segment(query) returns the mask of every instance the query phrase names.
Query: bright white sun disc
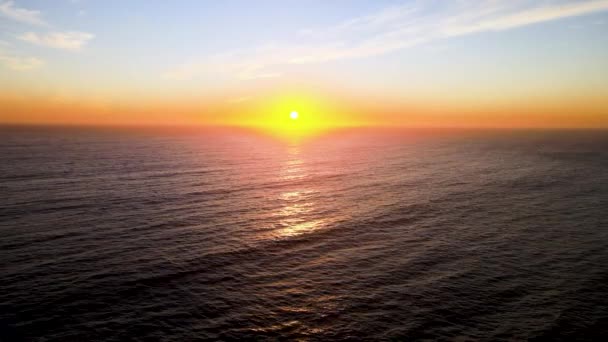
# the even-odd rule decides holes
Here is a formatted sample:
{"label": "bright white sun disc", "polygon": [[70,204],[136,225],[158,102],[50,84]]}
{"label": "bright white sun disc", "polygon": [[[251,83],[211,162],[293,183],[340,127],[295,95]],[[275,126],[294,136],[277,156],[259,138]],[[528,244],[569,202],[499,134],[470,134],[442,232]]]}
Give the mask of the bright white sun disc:
{"label": "bright white sun disc", "polygon": [[299,115],[298,112],[294,111],[293,110],[290,114],[290,118],[293,120],[294,120],[298,119]]}

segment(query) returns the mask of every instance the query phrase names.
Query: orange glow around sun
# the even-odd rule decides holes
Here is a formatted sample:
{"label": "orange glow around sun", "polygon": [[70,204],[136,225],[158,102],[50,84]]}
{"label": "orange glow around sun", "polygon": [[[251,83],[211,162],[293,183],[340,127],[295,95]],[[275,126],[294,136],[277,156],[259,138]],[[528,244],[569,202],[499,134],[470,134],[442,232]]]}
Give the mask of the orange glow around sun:
{"label": "orange glow around sun", "polygon": [[354,94],[346,91],[321,89],[320,87],[281,86],[259,90],[244,89],[236,93],[222,95],[159,97],[112,97],[76,96],[60,98],[51,94],[21,93],[17,91],[0,92],[0,124],[100,125],[105,126],[148,126],[225,127],[250,128],[282,137],[314,136],[337,128],[368,127],[453,128],[608,128],[606,97],[593,94],[577,97],[561,97],[526,98],[504,102],[480,101],[476,103],[429,99],[416,101],[407,101],[396,98],[379,97],[358,93]]}
{"label": "orange glow around sun", "polygon": [[263,96],[234,110],[234,125],[251,127],[282,136],[305,136],[314,135],[333,128],[342,127],[350,127],[360,125],[350,111],[343,106],[339,106],[336,101],[332,101],[322,96],[317,96],[302,92],[292,92]]}

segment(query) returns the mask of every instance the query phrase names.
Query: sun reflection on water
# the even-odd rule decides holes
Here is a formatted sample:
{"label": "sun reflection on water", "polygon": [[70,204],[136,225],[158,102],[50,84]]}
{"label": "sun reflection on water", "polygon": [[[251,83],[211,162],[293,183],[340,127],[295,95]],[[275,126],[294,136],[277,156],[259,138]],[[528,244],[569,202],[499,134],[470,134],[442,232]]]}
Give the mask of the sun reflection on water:
{"label": "sun reflection on water", "polygon": [[297,236],[317,230],[326,226],[329,222],[329,218],[319,217],[315,214],[317,207],[315,196],[318,192],[312,180],[310,165],[307,165],[302,154],[301,146],[294,144],[288,146],[285,160],[282,165],[279,175],[279,180],[285,183],[285,190],[278,195],[278,199],[282,207],[271,215],[276,219],[276,226],[278,229],[274,230],[272,234],[273,238],[285,238]]}

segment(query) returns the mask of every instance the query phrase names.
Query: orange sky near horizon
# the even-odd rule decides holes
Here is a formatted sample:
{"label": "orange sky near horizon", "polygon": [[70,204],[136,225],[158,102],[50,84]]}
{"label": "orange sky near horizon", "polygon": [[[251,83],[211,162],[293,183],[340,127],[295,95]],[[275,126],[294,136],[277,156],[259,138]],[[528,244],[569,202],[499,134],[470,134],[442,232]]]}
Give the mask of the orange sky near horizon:
{"label": "orange sky near horizon", "polygon": [[[304,118],[308,115],[306,106],[290,100],[287,95],[281,108],[272,109],[274,101],[281,101],[282,91],[255,99],[229,100],[222,98],[194,99],[114,101],[99,99],[47,97],[37,96],[14,96],[0,95],[0,124],[74,125],[185,126],[228,126],[257,127],[272,126],[281,114],[287,118],[292,110],[298,111]],[[342,97],[331,100],[323,99],[325,103],[331,102],[332,109],[316,117],[317,124],[328,128],[337,127],[368,126],[453,128],[608,128],[608,102],[602,97],[529,100],[521,103],[511,102],[474,104],[443,101],[420,103],[408,103],[394,99],[390,102],[383,98]],[[266,115],[273,111],[274,115]]]}
{"label": "orange sky near horizon", "polygon": [[[608,0],[588,0],[423,2],[410,0],[355,2],[306,1],[287,4],[283,1],[219,3],[150,3],[138,0],[118,5],[99,2],[0,1],[0,124],[34,125],[235,126],[290,130],[309,130],[358,126],[456,128],[608,128]],[[288,120],[292,110],[301,113],[297,121]]]}

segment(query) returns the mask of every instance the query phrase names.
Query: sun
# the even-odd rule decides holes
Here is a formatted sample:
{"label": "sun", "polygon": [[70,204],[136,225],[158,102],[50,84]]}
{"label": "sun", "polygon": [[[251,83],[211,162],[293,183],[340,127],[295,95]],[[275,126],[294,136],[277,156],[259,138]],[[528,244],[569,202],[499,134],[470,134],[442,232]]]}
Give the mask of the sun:
{"label": "sun", "polygon": [[342,107],[338,108],[334,101],[329,99],[326,94],[315,94],[303,91],[281,91],[283,92],[271,93],[258,97],[250,103],[234,107],[239,113],[235,116],[239,126],[248,126],[261,129],[266,132],[281,137],[290,138],[299,138],[316,136],[334,128],[345,126],[345,111]]}

